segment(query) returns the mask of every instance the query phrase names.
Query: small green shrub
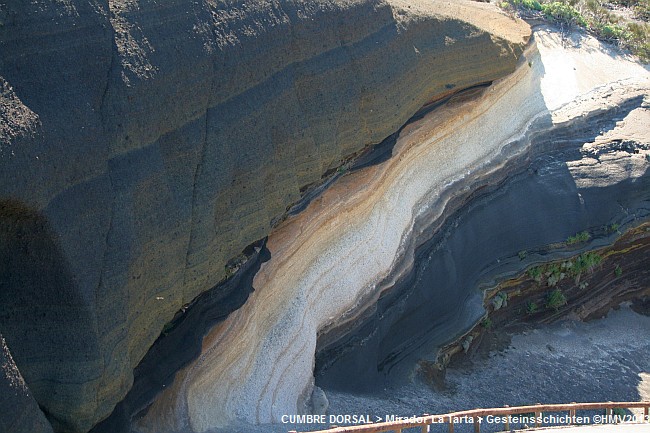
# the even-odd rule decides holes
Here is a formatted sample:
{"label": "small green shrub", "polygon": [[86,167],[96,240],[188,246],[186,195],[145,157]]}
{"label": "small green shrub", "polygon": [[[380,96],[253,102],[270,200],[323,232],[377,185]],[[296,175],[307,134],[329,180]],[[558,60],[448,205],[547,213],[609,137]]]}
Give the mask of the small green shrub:
{"label": "small green shrub", "polygon": [[492,328],[493,324],[492,320],[488,317],[485,317],[481,322],[481,326],[486,329],[488,329]]}
{"label": "small green shrub", "polygon": [[623,39],[625,35],[626,29],[618,24],[606,24],[598,27],[596,29],[602,38],[610,40],[614,40]]}
{"label": "small green shrub", "polygon": [[[627,31],[625,35],[625,46],[629,48],[632,52],[640,57],[644,61],[650,61],[650,25],[647,23],[639,23],[631,22],[627,24]],[[650,156],[646,155],[648,159]]]}
{"label": "small green shrub", "polygon": [[615,223],[614,223],[610,225],[609,230],[609,231],[613,232],[617,232],[620,226],[619,224]]}
{"label": "small green shrub", "polygon": [[587,27],[587,20],[581,15],[579,11],[569,4],[557,1],[555,1],[550,3],[542,5],[542,11],[547,18],[569,25],[576,24],[582,27]]}
{"label": "small green shrub", "polygon": [[527,256],[527,251],[523,250],[521,251],[519,251],[518,256],[520,260],[524,260]]}
{"label": "small green shrub", "polygon": [[588,241],[589,240],[591,236],[590,235],[587,231],[583,231],[573,236],[569,236],[566,241],[566,245],[571,245]]}
{"label": "small green shrub", "polygon": [[537,11],[542,11],[543,8],[540,2],[536,0],[520,0],[519,3],[525,8]]}
{"label": "small green shrub", "polygon": [[530,268],[527,272],[527,274],[538,283],[541,282],[542,276],[542,268],[539,266],[538,266]]}
{"label": "small green shrub", "polygon": [[529,301],[528,301],[526,305],[526,310],[528,314],[533,314],[537,312],[538,310],[538,306],[535,302]]}
{"label": "small green shrub", "polygon": [[557,285],[557,283],[563,279],[565,275],[564,273],[554,273],[549,276],[547,280],[547,284],[549,287],[553,287]]}
{"label": "small green shrub", "polygon": [[557,264],[552,264],[546,267],[547,270],[545,274],[547,278],[547,284],[550,288],[554,286],[560,281],[566,277],[566,273],[562,271],[561,266]]}
{"label": "small green shrub", "polygon": [[557,288],[551,292],[547,295],[546,304],[547,309],[554,309],[556,312],[561,307],[567,304],[567,300],[563,292]]}
{"label": "small green shrub", "polygon": [[575,278],[575,284],[579,284],[581,276],[583,273],[588,271],[591,272],[602,262],[602,256],[596,253],[592,252],[588,252],[580,255],[572,262],[572,266],[566,269],[569,275]]}
{"label": "small green shrub", "polygon": [[599,265],[602,261],[602,256],[596,253],[592,252],[588,252],[580,255],[576,260],[575,267],[574,266],[575,271],[573,272],[593,271],[595,267]]}
{"label": "small green shrub", "polygon": [[504,292],[498,292],[494,297],[492,300],[493,309],[498,310],[502,308],[507,306],[508,295]]}
{"label": "small green shrub", "polygon": [[621,267],[618,265],[616,265],[615,268],[614,272],[617,278],[621,276],[623,272]]}

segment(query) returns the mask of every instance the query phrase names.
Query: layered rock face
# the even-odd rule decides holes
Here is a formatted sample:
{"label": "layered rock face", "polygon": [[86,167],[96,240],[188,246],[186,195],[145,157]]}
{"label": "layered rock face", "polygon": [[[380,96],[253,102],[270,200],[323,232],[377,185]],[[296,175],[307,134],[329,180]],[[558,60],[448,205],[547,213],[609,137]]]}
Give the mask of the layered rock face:
{"label": "layered rock face", "polygon": [[[272,259],[263,265],[254,282],[255,291],[244,306],[206,336],[201,356],[177,375],[174,386],[167,389],[140,423],[140,430],[149,432],[203,431],[241,421],[252,423],[279,422],[283,414],[310,412],[317,334],[331,326],[354,320],[365,305],[372,304],[379,295],[378,286],[402,254],[411,236],[414,222],[424,210],[429,217],[439,215],[444,206],[448,188],[471,172],[506,163],[508,141],[524,132],[532,119],[546,111],[539,87],[539,78],[526,63],[536,55],[534,50],[520,61],[520,68],[505,80],[488,88],[481,97],[465,104],[455,102],[444,111],[438,110],[403,130],[390,160],[380,166],[367,168],[342,178],[298,216],[289,220],[272,232],[268,244]],[[511,119],[497,129],[493,125],[500,119]]]}
{"label": "layered rock face", "polygon": [[[469,330],[484,313],[480,284],[522,271],[527,265],[549,259],[542,247],[549,243],[562,244],[568,236],[584,228],[594,231],[594,244],[559,250],[554,257],[566,257],[613,241],[615,235],[601,228],[614,222],[631,227],[648,220],[648,132],[647,128],[649,75],[641,66],[615,58],[591,39],[587,52],[565,50],[552,34],[540,33],[540,50],[534,44],[524,53],[517,71],[482,90],[461,93],[437,109],[403,128],[389,161],[344,176],[300,214],[282,223],[268,238],[271,260],[263,264],[253,283],[256,290],[245,305],[205,336],[201,356],[177,375],[174,385],[165,391],[138,422],[137,432],[202,432],[240,422],[257,423],[280,422],[282,415],[313,411],[315,351],[320,351],[325,363],[338,364],[342,378],[325,381],[325,385],[347,383],[355,392],[363,386],[362,379],[377,380],[383,366],[388,370],[418,349],[435,353],[440,345]],[[518,257],[518,250],[537,245],[525,261]],[[582,84],[567,91],[561,84],[571,78]],[[627,139],[627,148],[616,147]],[[326,366],[336,374],[337,365]],[[413,273],[415,259],[421,262]],[[554,74],[558,67],[566,73]]]}
{"label": "layered rock face", "polygon": [[[84,431],[108,415],[132,384],[132,371],[177,310],[224,278],[226,262],[266,234],[304,190],[348,157],[394,133],[419,107],[462,89],[494,80],[512,71],[530,34],[527,26],[473,3],[341,0],[248,2],[120,1],[96,2],[13,2],[0,9],[0,256],[1,260],[0,329],[31,392],[57,431]],[[385,268],[403,231],[387,234],[391,239],[380,260]],[[246,408],[243,418],[268,419],[280,409],[264,408],[255,416]],[[296,386],[310,392],[307,359]],[[198,429],[221,422],[192,415]],[[227,404],[248,401],[235,392]],[[371,219],[367,231],[383,226]],[[303,347],[313,355],[313,340]],[[236,320],[252,320],[243,311]],[[272,302],[292,298],[288,293]],[[295,407],[294,399],[281,406]]]}

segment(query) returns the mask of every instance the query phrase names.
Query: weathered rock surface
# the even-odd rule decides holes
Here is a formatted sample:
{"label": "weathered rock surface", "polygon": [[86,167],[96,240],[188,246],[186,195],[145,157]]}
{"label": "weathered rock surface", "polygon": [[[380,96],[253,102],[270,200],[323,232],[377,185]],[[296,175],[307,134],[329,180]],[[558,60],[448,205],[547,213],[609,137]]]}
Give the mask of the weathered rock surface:
{"label": "weathered rock surface", "polygon": [[300,197],[300,191],[347,156],[390,135],[423,105],[459,89],[494,80],[512,71],[530,34],[527,26],[475,3],[345,0],[244,2],[126,1],[9,2],[0,9],[0,253],[1,259],[0,328],[31,391],[57,431],[84,431],[109,414],[132,384],[132,370],[177,310],[225,277],[225,261],[268,233],[272,222]]}
{"label": "weathered rock surface", "polygon": [[[437,110],[403,130],[390,160],[383,164],[358,171],[342,178],[298,216],[288,220],[275,230],[269,238],[270,261],[263,265],[254,282],[255,291],[244,306],[206,336],[201,356],[177,375],[175,383],[162,394],[139,424],[139,430],[148,432],[205,431],[243,421],[251,423],[280,422],[282,415],[307,412],[312,389],[317,334],[330,325],[340,325],[355,318],[361,306],[374,301],[379,294],[376,286],[388,273],[410,236],[414,220],[426,204],[434,200],[435,206],[427,211],[435,215],[444,208],[446,189],[467,174],[486,165],[505,163],[504,148],[509,139],[524,132],[530,120],[546,110],[539,92],[539,68],[531,69],[523,59],[517,71],[466,104],[452,103],[446,110]],[[493,127],[496,120],[506,118],[511,120],[498,128]]]}
{"label": "weathered rock surface", "polygon": [[0,430],[4,433],[51,433],[52,429],[30,392],[12,358],[4,338],[0,334],[0,411],[3,415],[0,419]]}
{"label": "weathered rock surface", "polygon": [[[637,218],[648,218],[648,128],[627,128],[623,125],[647,118],[650,77],[642,67],[628,61],[624,72],[606,67],[622,61],[609,56],[598,43],[588,52],[597,62],[578,62],[585,51],[567,52],[555,41],[544,41],[544,48],[529,47],[516,72],[480,92],[462,94],[401,130],[391,158],[383,164],[346,175],[296,217],[287,220],[269,235],[268,246],[272,257],[257,274],[249,302],[206,336],[201,356],[182,371],[139,422],[137,432],[203,432],[243,423],[280,422],[282,415],[308,411],[314,380],[315,350],[335,344],[353,325],[366,322],[371,338],[354,341],[328,354],[330,360],[356,350],[359,356],[352,357],[342,381],[360,378],[382,362],[388,367],[421,343],[419,336],[432,337],[430,350],[436,352],[437,344],[467,330],[484,314],[481,291],[476,286],[495,271],[515,273],[522,265],[516,249],[523,244],[561,242],[585,225],[616,221],[632,225]],[[394,306],[404,314],[391,315],[377,300],[389,296],[396,283],[413,269],[413,261],[434,262],[439,274],[415,273],[409,283],[423,287],[415,303],[402,292],[393,295]],[[545,72],[559,59],[576,65],[574,75],[593,75],[588,85],[574,93],[564,91]],[[461,205],[472,218],[472,210],[484,206],[479,188],[494,192],[492,212],[478,213],[466,230],[454,231],[461,220],[453,213]],[[501,195],[499,187],[514,165],[514,174],[538,178],[539,192],[523,181],[524,190],[510,196],[508,189]],[[560,152],[539,170],[557,170],[562,176],[544,176],[527,172],[527,163],[552,151]],[[635,138],[630,152],[611,152],[601,146],[627,136]],[[593,147],[599,147],[603,158],[602,175],[584,166]],[[423,257],[415,257],[414,250],[437,233],[441,233],[441,246],[435,242]],[[544,207],[546,198],[559,200],[547,204],[551,214],[526,212],[526,200],[537,201],[538,208]],[[425,312],[429,305],[440,306],[441,317],[407,312]],[[628,203],[635,205],[627,216],[619,213]],[[517,217],[528,218],[529,225],[515,225]],[[420,335],[406,335],[401,329],[417,329]],[[620,192],[620,204],[610,198]],[[520,209],[510,217],[511,206]],[[594,240],[611,243],[611,237]],[[530,260],[543,260],[532,254]]]}

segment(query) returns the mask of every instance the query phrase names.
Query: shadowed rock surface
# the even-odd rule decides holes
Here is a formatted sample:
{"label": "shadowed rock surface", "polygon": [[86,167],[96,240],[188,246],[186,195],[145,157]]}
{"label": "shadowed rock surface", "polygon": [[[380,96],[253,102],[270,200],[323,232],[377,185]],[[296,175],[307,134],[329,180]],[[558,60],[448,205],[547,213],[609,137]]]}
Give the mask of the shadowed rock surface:
{"label": "shadowed rock surface", "polygon": [[0,430],[4,433],[52,433],[52,429],[30,392],[15,364],[3,337],[0,334],[0,412],[6,415],[0,417]]}
{"label": "shadowed rock surface", "polygon": [[192,304],[184,307],[174,320],[165,327],[162,334],[152,346],[134,372],[134,383],[127,395],[117,406],[111,415],[93,428],[91,433],[117,433],[130,431],[132,417],[145,408],[157,394],[172,383],[175,373],[198,356],[201,350],[202,339],[209,329],[226,318],[229,314],[243,305],[252,291],[253,278],[262,264],[270,258],[269,252],[262,241],[247,247],[247,260],[241,266],[238,272],[226,281],[200,295]]}
{"label": "shadowed rock surface", "polygon": [[[0,44],[0,198],[24,210],[38,229],[18,237],[13,229],[3,231],[5,253],[33,266],[11,268],[0,307],[0,327],[25,379],[57,431],[84,431],[109,414],[132,385],[132,372],[166,324],[180,308],[223,279],[227,261],[269,232],[271,223],[300,198],[300,191],[351,155],[388,137],[422,106],[453,91],[496,79],[512,71],[530,33],[526,25],[471,3],[354,1],[192,2],[188,1],[40,1],[7,3],[1,11]],[[3,200],[2,225],[16,222]],[[16,320],[17,315],[35,316],[45,313],[45,321]],[[44,262],[32,256],[35,247],[43,247]],[[34,265],[46,268],[33,277]]]}

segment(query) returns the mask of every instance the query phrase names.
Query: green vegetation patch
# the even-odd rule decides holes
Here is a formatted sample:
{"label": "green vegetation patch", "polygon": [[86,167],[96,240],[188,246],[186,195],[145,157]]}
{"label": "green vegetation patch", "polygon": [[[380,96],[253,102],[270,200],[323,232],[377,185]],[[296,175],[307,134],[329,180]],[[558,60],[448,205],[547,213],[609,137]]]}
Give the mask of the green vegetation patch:
{"label": "green vegetation patch", "polygon": [[541,282],[543,270],[542,266],[537,266],[530,268],[527,272],[529,276],[537,282]]}
{"label": "green vegetation patch", "polygon": [[571,25],[576,24],[582,27],[587,27],[587,21],[583,15],[573,6],[567,2],[554,1],[543,5],[541,11],[549,19],[551,19],[561,23]]}
{"label": "green vegetation patch", "polygon": [[538,310],[538,306],[535,302],[529,301],[526,305],[526,310],[528,314],[533,314],[537,312]]}
{"label": "green vegetation patch", "polygon": [[587,231],[583,231],[573,236],[569,236],[566,241],[567,246],[568,245],[573,245],[579,243],[586,242],[590,239],[590,235]]}
{"label": "green vegetation patch", "polygon": [[481,321],[481,326],[486,329],[491,329],[493,325],[493,323],[492,321],[488,316]]}
{"label": "green vegetation patch", "polygon": [[566,277],[571,277],[575,279],[575,284],[578,285],[583,274],[587,272],[593,272],[595,268],[601,264],[603,258],[600,254],[593,252],[586,252],[572,259],[559,263],[553,263],[532,267],[527,270],[527,275],[540,284],[545,277],[547,287],[554,287]]}
{"label": "green vegetation patch", "polygon": [[620,277],[621,276],[623,272],[621,267],[619,266],[621,265],[616,265],[615,268],[614,272],[616,277]]}
{"label": "green vegetation patch", "polygon": [[[499,3],[502,8],[508,10],[515,10],[529,14],[533,14],[564,26],[576,26],[584,28],[598,38],[630,50],[644,62],[650,62],[650,0],[615,0],[611,1],[599,0],[563,0],[559,1],[541,0],[510,0]],[[615,8],[626,8],[629,13],[616,13]]]}
{"label": "green vegetation patch", "polygon": [[561,307],[567,304],[567,300],[564,294],[560,289],[556,288],[547,295],[546,302],[546,307],[549,309],[554,309],[556,312]]}

